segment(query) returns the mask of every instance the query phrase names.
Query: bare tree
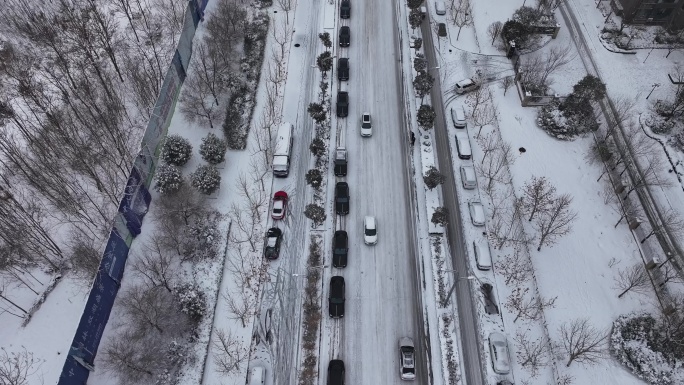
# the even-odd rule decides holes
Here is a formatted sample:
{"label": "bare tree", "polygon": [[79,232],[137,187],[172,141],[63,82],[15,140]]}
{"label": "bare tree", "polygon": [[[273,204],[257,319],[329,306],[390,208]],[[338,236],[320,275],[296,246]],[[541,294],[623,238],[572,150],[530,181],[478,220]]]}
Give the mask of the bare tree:
{"label": "bare tree", "polygon": [[547,13],[552,13],[565,1],[563,0],[537,0],[537,9]]}
{"label": "bare tree", "polygon": [[490,98],[490,102],[482,105],[478,109],[473,111],[472,115],[473,123],[480,128],[479,129],[476,138],[477,139],[479,138],[483,127],[486,125],[490,125],[496,123],[498,118],[498,111],[495,105],[491,102]]}
{"label": "bare tree", "polygon": [[461,30],[464,26],[472,25],[472,12],[471,5],[469,0],[458,0],[459,2],[457,7],[450,7],[450,16],[453,20],[453,24],[459,27],[457,35],[457,42],[459,38]]}
{"label": "bare tree", "polygon": [[491,23],[487,29],[487,33],[490,38],[491,36],[491,45],[493,46],[496,39],[499,35],[500,34],[503,27],[503,23],[499,21],[494,21],[496,22]]}
{"label": "bare tree", "polygon": [[504,184],[509,182],[503,172],[507,165],[512,165],[514,160],[512,156],[510,144],[506,142],[501,142],[500,146],[487,157],[483,159],[481,164],[476,165],[476,170],[487,182],[484,188],[487,193],[491,195],[492,190],[495,182],[504,183]]}
{"label": "bare tree", "polygon": [[515,84],[515,79],[514,77],[509,75],[510,76],[507,76],[503,77],[502,82],[501,84],[504,91],[504,96],[505,96],[508,89]]}
{"label": "bare tree", "polygon": [[135,274],[142,278],[150,288],[163,287],[173,293],[173,287],[178,277],[178,273],[177,266],[168,252],[164,250],[162,236],[157,232],[152,234],[142,247],[137,257],[133,258],[132,269]]}
{"label": "bare tree", "polygon": [[199,75],[201,71],[200,64],[195,60],[191,66],[190,74],[185,80],[180,99],[180,110],[187,121],[191,123],[196,123],[209,125],[209,128],[214,128],[213,123],[220,120],[222,114],[211,94],[211,90],[207,84],[203,81]]}
{"label": "bare tree", "polygon": [[610,136],[614,133],[614,129],[620,125],[631,120],[637,100],[636,97],[632,98],[629,98],[623,95],[622,95],[611,98],[612,103],[614,107],[614,113],[606,114],[606,123],[607,127],[606,134],[606,138]]}
{"label": "bare tree", "polygon": [[277,0],[277,3],[280,9],[284,11],[286,14],[286,21],[288,25],[289,23],[289,12],[292,10],[293,6],[293,0]]}
{"label": "bare tree", "polygon": [[482,87],[482,86],[469,93],[466,98],[466,104],[471,107],[472,114],[479,110],[482,106],[492,102],[492,97],[491,93],[487,87]]}
{"label": "bare tree", "polygon": [[222,295],[227,304],[231,314],[230,319],[237,320],[241,322],[243,328],[247,326],[247,322],[255,315],[256,315],[257,307],[256,299],[252,290],[245,290],[243,289],[236,293],[232,293],[227,289]]}
{"label": "bare tree", "polygon": [[232,224],[229,242],[236,244],[249,244],[251,252],[255,252],[257,249],[257,241],[259,238],[261,233],[260,224],[252,213],[251,208],[246,210],[241,206],[234,203],[231,207],[229,214]]}
{"label": "bare tree", "polygon": [[535,84],[539,86],[549,86],[549,77],[556,72],[562,67],[574,60],[574,55],[571,47],[567,46],[561,47],[553,47],[544,54],[537,54],[526,58],[522,65],[523,69],[523,83],[528,84]]}
{"label": "bare tree", "polygon": [[40,368],[42,361],[36,358],[33,353],[28,351],[23,345],[20,350],[13,352],[8,352],[5,347],[0,348],[0,384],[7,385],[28,385],[31,383],[35,384],[42,381],[35,379],[31,380],[32,376],[37,373]]}
{"label": "bare tree", "polygon": [[533,176],[532,179],[525,183],[523,187],[521,200],[524,211],[529,214],[528,222],[532,220],[536,214],[541,214],[549,210],[551,205],[554,201],[555,197],[556,189],[545,177],[539,177]]}
{"label": "bare tree", "polygon": [[214,358],[216,363],[216,367],[217,372],[226,375],[236,374],[241,372],[243,365],[247,363],[249,356],[249,349],[231,332],[218,329],[212,341],[212,345],[214,349]]}
{"label": "bare tree", "polygon": [[163,197],[159,199],[155,200],[156,208],[152,213],[153,217],[156,222],[161,222],[166,220],[170,221],[173,225],[189,225],[205,211],[206,203],[207,199],[205,195],[201,194],[188,186],[183,186],[179,191],[172,195]]}
{"label": "bare tree", "polygon": [[549,210],[544,212],[535,220],[534,225],[538,232],[540,237],[537,249],[539,252],[543,245],[549,246],[554,243],[557,239],[569,233],[572,229],[571,225],[577,217],[577,213],[569,208],[572,201],[572,197],[566,193],[555,198],[549,207]]}
{"label": "bare tree", "polygon": [[588,319],[583,319],[579,318],[572,321],[563,323],[559,330],[561,337],[561,341],[560,345],[563,350],[569,357],[566,367],[569,367],[573,361],[579,362],[594,363],[604,357],[605,351],[605,344],[608,338],[608,333],[597,329],[590,325]]}
{"label": "bare tree", "polygon": [[529,296],[528,294],[529,288],[516,287],[508,298],[504,306],[516,315],[513,321],[514,323],[519,319],[526,319],[534,321],[540,320],[545,309],[554,308],[557,297],[547,299],[540,296]]}
{"label": "bare tree", "polygon": [[156,333],[148,336],[140,335],[131,329],[124,329],[116,336],[108,340],[101,349],[102,365],[103,371],[117,377],[121,382],[129,384],[139,384],[152,382],[156,375],[165,365],[164,353],[166,349],[163,339],[158,337]]}
{"label": "bare tree", "polygon": [[611,185],[606,184],[601,194],[603,198],[603,202],[616,213],[620,216],[614,227],[615,228],[626,218],[635,218],[641,216],[643,212],[641,206],[637,204],[631,204],[631,202],[625,201],[619,198],[617,194]]}
{"label": "bare tree", "polygon": [[661,215],[659,223],[654,224],[650,222],[651,228],[649,233],[640,241],[642,244],[653,235],[660,234],[664,234],[668,232],[673,234],[677,237],[681,236],[684,229],[684,218],[675,210],[670,207]]}
{"label": "bare tree", "polygon": [[490,132],[483,137],[477,136],[476,140],[480,147],[483,154],[481,163],[484,163],[484,160],[490,156],[490,154],[500,148],[502,143],[499,135],[493,132]]}
{"label": "bare tree", "polygon": [[524,253],[520,252],[519,248],[515,248],[513,254],[500,259],[496,263],[496,268],[504,276],[506,285],[512,284],[517,286],[527,281],[532,275],[534,271],[531,263],[529,259],[525,257]]}
{"label": "bare tree", "polygon": [[529,336],[527,331],[522,331],[518,330],[514,338],[516,345],[516,354],[519,365],[528,369],[532,378],[536,378],[539,374],[539,370],[549,364],[550,344],[548,340],[544,337],[533,339]]}
{"label": "bare tree", "polygon": [[627,191],[624,195],[623,199],[627,199],[630,194],[637,189],[642,189],[648,186],[655,187],[668,187],[672,186],[672,182],[668,179],[660,178],[657,174],[657,170],[662,169],[662,163],[658,154],[653,154],[645,160],[645,165],[642,166],[641,171],[634,179],[628,177],[629,186]]}
{"label": "bare tree", "polygon": [[614,277],[615,284],[614,288],[621,291],[617,298],[621,298],[630,291],[642,293],[648,291],[650,284],[650,278],[643,264],[639,262],[627,268],[619,270],[617,277]]}
{"label": "bare tree", "polygon": [[259,188],[252,188],[254,181],[248,179],[246,174],[243,171],[239,176],[236,185],[236,189],[239,195],[246,199],[251,215],[253,223],[261,223],[261,213],[269,203],[265,191]]}
{"label": "bare tree", "polygon": [[118,296],[117,301],[121,310],[124,322],[135,324],[135,333],[140,334],[147,334],[152,333],[160,335],[162,334],[175,335],[187,326],[187,322],[182,322],[182,317],[172,293],[160,287],[152,288],[148,288],[142,285],[135,285],[128,288]]}

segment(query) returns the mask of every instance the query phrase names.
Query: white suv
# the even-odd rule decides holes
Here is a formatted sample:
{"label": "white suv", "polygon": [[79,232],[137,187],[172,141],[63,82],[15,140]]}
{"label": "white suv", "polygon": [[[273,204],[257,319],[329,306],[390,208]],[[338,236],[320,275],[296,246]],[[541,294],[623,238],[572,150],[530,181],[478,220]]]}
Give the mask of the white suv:
{"label": "white suv", "polygon": [[361,131],[361,136],[364,137],[368,137],[372,136],[371,116],[369,112],[364,112],[362,116]]}
{"label": "white suv", "polygon": [[368,245],[375,245],[378,239],[377,232],[377,225],[375,217],[369,216],[364,217],[364,243]]}

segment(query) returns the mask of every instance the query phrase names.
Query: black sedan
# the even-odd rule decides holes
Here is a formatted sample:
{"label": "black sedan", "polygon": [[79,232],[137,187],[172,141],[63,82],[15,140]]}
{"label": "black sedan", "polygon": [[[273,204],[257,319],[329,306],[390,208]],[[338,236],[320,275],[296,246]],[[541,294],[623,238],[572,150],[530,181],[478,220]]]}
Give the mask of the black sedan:
{"label": "black sedan", "polygon": [[339,215],[345,215],[349,213],[350,200],[349,187],[346,182],[337,182],[335,189],[335,203],[336,213]]}
{"label": "black sedan", "polygon": [[331,360],[329,363],[327,385],[344,385],[344,380],[345,368],[343,360]]}
{"label": "black sedan", "polygon": [[337,268],[343,268],[347,266],[348,248],[348,236],[347,232],[342,230],[337,230],[334,235],[333,246],[333,266]]}
{"label": "black sedan", "polygon": [[264,249],[264,254],[265,258],[270,259],[277,259],[279,256],[280,246],[282,238],[282,230],[274,227],[269,229],[266,233]]}
{"label": "black sedan", "polygon": [[329,313],[330,317],[335,318],[339,318],[344,317],[345,305],[345,282],[343,277],[339,276],[333,276],[330,281],[329,308]]}

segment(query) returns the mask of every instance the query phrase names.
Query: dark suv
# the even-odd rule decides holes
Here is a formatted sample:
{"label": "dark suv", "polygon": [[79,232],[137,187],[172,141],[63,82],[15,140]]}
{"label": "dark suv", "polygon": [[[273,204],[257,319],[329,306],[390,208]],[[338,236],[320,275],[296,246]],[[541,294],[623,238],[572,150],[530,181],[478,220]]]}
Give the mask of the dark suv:
{"label": "dark suv", "polygon": [[343,360],[331,360],[329,364],[328,373],[327,385],[344,385],[344,380],[345,368]]}
{"label": "dark suv", "polygon": [[351,9],[351,5],[350,0],[342,0],[340,6],[340,18],[345,19],[351,18],[350,17]]}
{"label": "dark suv", "polygon": [[339,45],[342,47],[349,47],[350,45],[350,30],[349,26],[341,26],[339,32]]}
{"label": "dark suv", "polygon": [[339,58],[338,61],[337,72],[338,80],[341,81],[345,81],[349,80],[349,59],[347,58]]}
{"label": "dark suv", "polygon": [[333,276],[330,281],[329,308],[329,313],[330,317],[335,318],[339,318],[344,317],[345,305],[345,282],[343,277],[339,276]]}
{"label": "dark suv", "polygon": [[337,97],[337,103],[336,107],[338,117],[346,117],[348,116],[349,104],[349,99],[348,92],[344,91],[339,91]]}
{"label": "dark suv", "polygon": [[349,213],[350,200],[349,189],[349,185],[345,182],[337,182],[335,189],[335,201],[336,213],[339,215],[345,215]]}
{"label": "dark suv", "polygon": [[333,266],[337,268],[343,268],[347,266],[348,252],[348,236],[347,231],[339,230],[334,233],[333,248]]}

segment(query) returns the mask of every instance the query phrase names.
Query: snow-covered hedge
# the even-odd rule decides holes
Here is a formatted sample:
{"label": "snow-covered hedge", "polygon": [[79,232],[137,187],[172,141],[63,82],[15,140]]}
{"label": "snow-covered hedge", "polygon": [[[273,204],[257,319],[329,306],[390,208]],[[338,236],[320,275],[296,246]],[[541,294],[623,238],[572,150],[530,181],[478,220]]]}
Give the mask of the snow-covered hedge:
{"label": "snow-covered hedge", "polygon": [[620,362],[640,378],[653,385],[671,385],[684,383],[684,350],[677,345],[676,339],[667,334],[661,322],[649,314],[621,315],[613,324],[610,342],[610,351]]}

